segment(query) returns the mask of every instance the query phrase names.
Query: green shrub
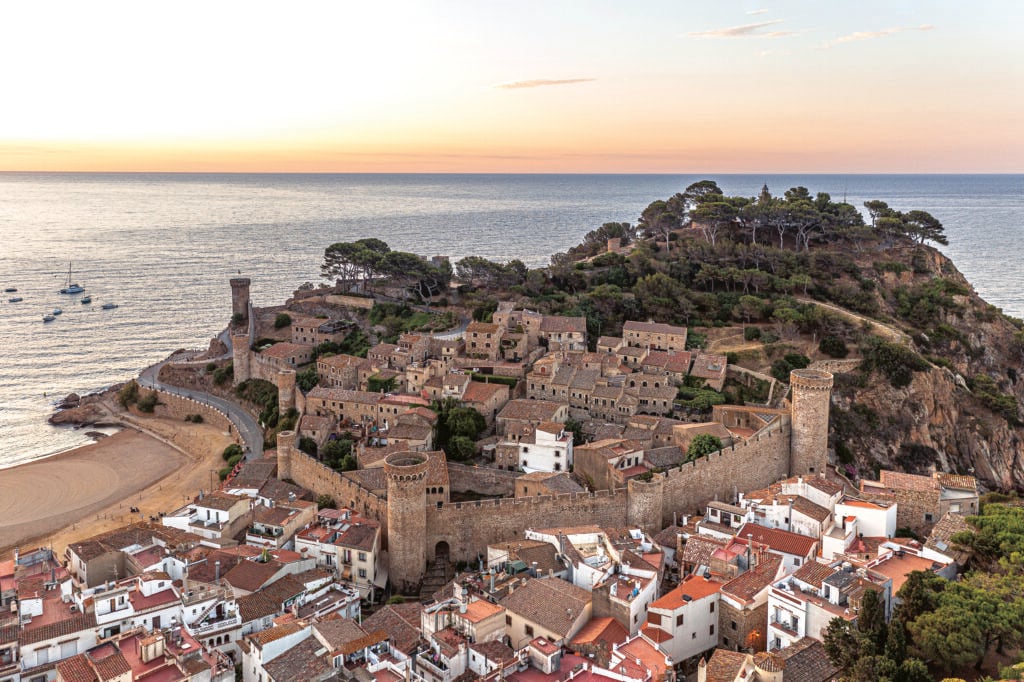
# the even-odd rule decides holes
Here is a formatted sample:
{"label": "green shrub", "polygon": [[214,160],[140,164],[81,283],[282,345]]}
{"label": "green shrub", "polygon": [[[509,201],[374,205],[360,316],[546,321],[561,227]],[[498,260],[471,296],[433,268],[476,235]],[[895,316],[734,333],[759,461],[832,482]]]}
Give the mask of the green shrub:
{"label": "green shrub", "polygon": [[303,436],[299,439],[298,446],[299,450],[309,455],[313,456],[317,456],[317,445],[314,439],[307,436]]}
{"label": "green shrub", "polygon": [[243,450],[241,446],[237,444],[231,444],[224,449],[222,453],[222,459],[225,461],[230,461],[233,457],[237,456],[241,456],[243,454]]}
{"label": "green shrub", "polygon": [[237,326],[242,324],[245,320],[245,314],[237,312],[232,315],[231,321],[233,325]]}
{"label": "green shrub", "polygon": [[210,362],[205,365],[205,370],[207,373],[211,373],[215,371],[217,368],[217,366],[215,362]]}
{"label": "green shrub", "polygon": [[286,327],[290,325],[292,321],[291,317],[286,313],[282,312],[277,314],[275,318],[274,325],[275,329],[280,329]]}
{"label": "green shrub", "polygon": [[333,497],[325,493],[317,496],[316,501],[319,509],[333,509],[337,508],[337,504]]}
{"label": "green shrub", "polygon": [[242,460],[243,454],[237,454],[228,459],[227,462],[229,467],[233,468]]}
{"label": "green shrub", "polygon": [[139,398],[139,386],[136,380],[133,379],[123,386],[118,393],[118,400],[122,407],[127,408],[128,406],[137,402]]}
{"label": "green shrub", "polygon": [[220,386],[233,379],[233,363],[229,363],[225,366],[217,369],[213,372],[213,381],[215,385]]}
{"label": "green shrub", "polygon": [[227,476],[230,474],[233,469],[230,465],[219,470],[218,473],[219,479],[222,481],[226,480]]}
{"label": "green shrub", "polygon": [[296,383],[303,393],[307,393],[315,387],[316,387],[319,382],[319,377],[315,366],[310,366],[310,367],[300,372],[296,376]]}
{"label": "green shrub", "polygon": [[824,336],[819,343],[819,351],[833,358],[843,358],[847,357],[849,350],[842,338],[835,336]]}
{"label": "green shrub", "polygon": [[196,414],[190,414],[185,416],[184,421],[192,423],[200,424],[204,422],[202,415]]}
{"label": "green shrub", "polygon": [[930,365],[926,360],[901,344],[887,342],[876,336],[870,336],[861,343],[861,351],[864,358],[862,368],[866,373],[878,368],[889,380],[891,385],[896,388],[904,387],[910,384],[912,379],[912,373],[929,369]]}
{"label": "green shrub", "polygon": [[155,407],[158,403],[158,396],[156,391],[152,391],[141,397],[137,401],[136,405],[141,412],[148,413],[154,412]]}
{"label": "green shrub", "polygon": [[746,327],[744,330],[744,339],[747,341],[753,341],[761,338],[762,334],[762,330],[758,327]]}
{"label": "green shrub", "polygon": [[690,443],[688,448],[686,461],[691,461],[708,455],[722,449],[722,442],[720,438],[711,434],[703,433],[695,436]]}

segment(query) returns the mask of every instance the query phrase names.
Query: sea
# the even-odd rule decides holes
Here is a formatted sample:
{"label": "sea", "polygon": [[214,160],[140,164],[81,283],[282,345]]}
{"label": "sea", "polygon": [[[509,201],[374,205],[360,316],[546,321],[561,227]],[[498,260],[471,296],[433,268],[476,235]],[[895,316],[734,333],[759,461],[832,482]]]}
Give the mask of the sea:
{"label": "sea", "polygon": [[[56,402],[70,393],[86,394],[126,380],[177,349],[203,347],[226,326],[230,315],[230,278],[240,274],[252,278],[251,295],[256,306],[279,304],[304,282],[318,283],[324,247],[335,242],[376,236],[399,250],[458,259],[472,254],[503,262],[517,257],[531,267],[547,265],[550,255],[576,245],[587,232],[606,222],[636,222],[643,208],[703,178],[715,179],[727,194],[755,196],[765,184],[777,195],[796,185],[859,205],[878,198],[900,210],[925,209],[943,222],[950,244],[943,248],[984,298],[1010,314],[1024,318],[1024,251],[1017,242],[1024,226],[1024,175],[499,175],[417,174],[102,174],[0,173],[0,288],[17,287],[0,298],[0,469],[90,443],[84,431],[47,424]],[[61,295],[70,270],[71,280],[86,288],[84,295]],[[53,322],[43,322],[42,315],[59,307],[63,312]],[[93,297],[90,305],[79,302],[86,293]]]}

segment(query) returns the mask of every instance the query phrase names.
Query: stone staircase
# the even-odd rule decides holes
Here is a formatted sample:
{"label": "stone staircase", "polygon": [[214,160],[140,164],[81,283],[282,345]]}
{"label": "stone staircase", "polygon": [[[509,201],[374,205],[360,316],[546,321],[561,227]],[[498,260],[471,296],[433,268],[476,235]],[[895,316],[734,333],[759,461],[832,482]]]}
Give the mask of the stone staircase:
{"label": "stone staircase", "polygon": [[420,599],[428,599],[438,590],[442,588],[454,578],[454,567],[445,557],[438,557],[428,569],[422,580],[420,594]]}

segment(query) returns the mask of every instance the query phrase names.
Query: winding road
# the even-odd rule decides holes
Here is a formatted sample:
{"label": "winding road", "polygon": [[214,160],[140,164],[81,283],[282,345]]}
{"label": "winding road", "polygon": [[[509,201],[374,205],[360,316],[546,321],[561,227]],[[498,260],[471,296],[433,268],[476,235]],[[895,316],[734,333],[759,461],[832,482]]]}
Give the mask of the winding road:
{"label": "winding road", "polygon": [[147,368],[140,373],[138,382],[141,386],[151,389],[158,389],[165,392],[184,397],[218,408],[226,414],[243,439],[246,449],[245,459],[259,459],[263,457],[263,431],[253,417],[242,407],[231,402],[204,392],[183,388],[162,383],[157,378],[161,368],[170,360],[165,360]]}

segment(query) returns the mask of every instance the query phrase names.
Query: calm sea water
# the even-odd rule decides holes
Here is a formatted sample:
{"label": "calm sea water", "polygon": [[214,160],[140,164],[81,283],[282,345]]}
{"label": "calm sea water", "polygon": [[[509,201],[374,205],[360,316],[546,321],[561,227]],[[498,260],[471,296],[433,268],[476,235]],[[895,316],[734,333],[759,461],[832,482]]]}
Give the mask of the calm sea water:
{"label": "calm sea water", "polygon": [[[253,175],[101,174],[0,174],[0,288],[15,286],[20,291],[0,297],[0,467],[62,451],[87,441],[81,432],[46,425],[54,399],[70,392],[86,393],[129,378],[177,348],[202,346],[227,324],[230,308],[229,278],[240,272],[252,278],[252,298],[257,305],[278,304],[304,281],[317,281],[324,246],[332,242],[377,236],[397,249],[457,259],[470,254],[501,260],[519,258],[533,267],[546,264],[550,255],[578,243],[585,233],[607,221],[634,221],[653,199],[666,198],[701,177],[670,175]],[[1014,315],[1024,316],[1023,255],[1017,244],[1024,212],[1024,176],[711,175],[727,193],[754,196],[765,182],[776,195],[797,184],[860,204],[867,199],[883,199],[895,208],[928,210],[944,223],[951,243],[945,250],[986,299]],[[94,298],[90,307],[60,293],[70,261],[74,278]],[[60,305],[64,314],[44,325],[42,314]],[[105,301],[119,304],[116,310],[100,310]],[[6,302],[14,294],[25,299],[19,303]]]}

